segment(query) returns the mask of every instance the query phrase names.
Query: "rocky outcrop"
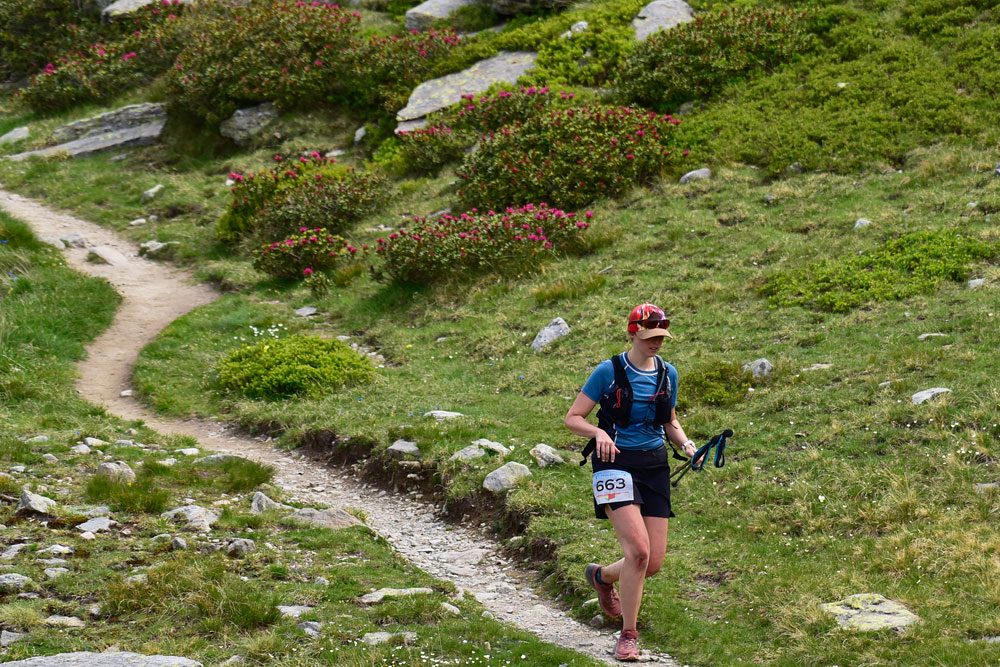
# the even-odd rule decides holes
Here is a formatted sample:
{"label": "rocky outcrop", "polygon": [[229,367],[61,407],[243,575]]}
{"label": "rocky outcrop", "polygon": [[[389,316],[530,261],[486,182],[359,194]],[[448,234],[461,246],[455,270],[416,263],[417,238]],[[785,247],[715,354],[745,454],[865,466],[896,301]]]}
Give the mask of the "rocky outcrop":
{"label": "rocky outcrop", "polygon": [[478,0],[427,0],[421,4],[407,11],[405,15],[405,27],[409,30],[422,31],[432,27],[436,22],[444,20],[460,9],[480,4]]}
{"label": "rocky outcrop", "polygon": [[655,32],[668,29],[680,24],[693,20],[694,12],[689,5],[681,0],[655,0],[640,11],[632,22],[638,40],[643,41]]}
{"label": "rocky outcrop", "polygon": [[129,106],[91,118],[75,122],[59,128],[52,133],[52,138],[58,144],[45,148],[16,154],[6,158],[16,162],[32,157],[46,157],[63,154],[73,157],[82,156],[114,148],[154,143],[161,134],[166,122],[166,112],[162,104],[139,104]]}
{"label": "rocky outcrop", "polygon": [[257,106],[238,110],[227,120],[221,123],[219,130],[221,135],[231,139],[236,145],[245,146],[251,143],[257,137],[273,122],[277,119],[278,113],[273,103],[266,102]]}

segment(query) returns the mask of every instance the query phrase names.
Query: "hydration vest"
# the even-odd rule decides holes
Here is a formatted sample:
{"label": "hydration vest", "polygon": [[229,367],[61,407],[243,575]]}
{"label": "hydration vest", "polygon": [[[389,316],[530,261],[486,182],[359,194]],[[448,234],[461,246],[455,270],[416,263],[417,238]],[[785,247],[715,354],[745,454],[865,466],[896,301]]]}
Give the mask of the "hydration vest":
{"label": "hydration vest", "polygon": [[[633,402],[633,393],[621,355],[615,355],[610,360],[614,370],[614,382],[612,392],[600,399],[600,408],[597,414],[598,426],[614,439],[619,427],[623,428],[630,425]],[[662,427],[670,421],[672,406],[672,391],[666,370],[666,365],[659,356],[655,357],[657,374],[656,389],[651,400],[655,405],[655,414],[651,424],[655,427]],[[582,452],[583,459],[580,463],[581,467],[596,447],[596,438],[592,438]]]}

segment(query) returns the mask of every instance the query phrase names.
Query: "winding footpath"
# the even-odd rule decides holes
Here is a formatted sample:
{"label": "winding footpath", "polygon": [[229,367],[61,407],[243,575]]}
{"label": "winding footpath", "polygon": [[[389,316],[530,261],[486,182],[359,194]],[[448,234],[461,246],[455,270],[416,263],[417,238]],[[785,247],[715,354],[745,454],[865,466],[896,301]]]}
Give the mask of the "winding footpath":
{"label": "winding footpath", "polygon": [[[536,635],[542,640],[574,650],[610,664],[613,639],[609,630],[597,630],[575,621],[531,589],[535,574],[502,557],[499,544],[481,531],[443,522],[434,506],[368,486],[351,477],[349,469],[331,469],[296,454],[279,451],[263,441],[229,432],[222,423],[203,420],[172,420],[159,417],[133,399],[120,394],[131,387],[132,368],[139,353],[166,325],[194,308],[210,303],[220,295],[208,286],[195,284],[187,273],[180,269],[138,257],[136,248],[108,230],[0,189],[0,208],[29,225],[39,239],[54,239],[76,233],[86,239],[86,247],[70,247],[64,252],[69,264],[79,272],[107,279],[124,298],[113,324],[88,347],[88,357],[78,365],[77,389],[83,397],[125,420],[140,420],[161,433],[191,435],[206,449],[239,455],[274,466],[277,471],[275,482],[303,502],[362,509],[367,515],[367,526],[391,543],[403,557],[435,577],[450,581],[480,601],[492,616]],[[110,248],[111,265],[87,261],[88,253],[102,246]],[[677,663],[667,655],[643,653],[643,660],[677,667]]]}

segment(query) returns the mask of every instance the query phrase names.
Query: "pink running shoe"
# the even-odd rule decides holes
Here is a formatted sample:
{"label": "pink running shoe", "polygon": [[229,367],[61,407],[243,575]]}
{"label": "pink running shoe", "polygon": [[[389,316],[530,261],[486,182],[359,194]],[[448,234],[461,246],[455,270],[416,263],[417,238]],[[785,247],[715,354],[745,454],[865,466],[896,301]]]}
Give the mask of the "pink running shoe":
{"label": "pink running shoe", "polygon": [[596,562],[586,565],[585,574],[587,580],[593,587],[597,591],[599,604],[603,612],[610,617],[615,618],[619,617],[622,613],[620,601],[619,597],[613,585],[605,583],[598,578],[600,567]]}
{"label": "pink running shoe", "polygon": [[638,646],[638,633],[634,630],[622,630],[616,644],[615,651],[615,658],[617,661],[628,662],[638,661],[640,656]]}

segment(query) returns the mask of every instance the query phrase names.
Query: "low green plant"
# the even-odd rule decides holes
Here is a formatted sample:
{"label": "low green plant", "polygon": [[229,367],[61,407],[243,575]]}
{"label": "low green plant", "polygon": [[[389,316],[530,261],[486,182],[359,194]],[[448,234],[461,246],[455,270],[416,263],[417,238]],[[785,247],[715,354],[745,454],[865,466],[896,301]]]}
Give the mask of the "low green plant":
{"label": "low green plant", "polygon": [[616,197],[628,189],[659,176],[674,159],[674,126],[680,122],[672,117],[629,107],[589,105],[577,108],[556,109],[481,137],[479,150],[466,157],[458,174],[463,181],[458,195],[465,207],[500,208],[529,201],[539,201],[569,209],[579,208],[602,197]]}
{"label": "low green plant", "polygon": [[340,236],[333,235],[323,227],[311,228],[302,227],[298,233],[282,240],[265,244],[254,251],[253,265],[258,270],[278,278],[289,280],[302,280],[333,269],[345,258],[354,257],[359,250]]}
{"label": "low green plant", "polygon": [[172,498],[169,490],[158,487],[153,476],[142,475],[133,483],[105,476],[95,476],[88,481],[84,492],[88,500],[107,503],[114,511],[137,512],[158,514],[165,511]]}
{"label": "low green plant", "polygon": [[294,335],[285,338],[242,347],[229,354],[217,367],[219,382],[224,389],[252,398],[275,400],[299,394],[317,393],[347,386],[371,383],[375,377],[375,371],[370,361],[340,341],[302,335]]}
{"label": "low green plant", "polygon": [[445,125],[431,125],[430,127],[407,131],[402,131],[397,134],[402,156],[410,173],[421,174],[435,174],[445,165],[459,159],[474,142],[474,134],[457,131]]}
{"label": "low green plant", "polygon": [[720,407],[733,406],[746,399],[749,390],[755,382],[751,373],[743,369],[739,363],[714,359],[698,365],[685,372],[682,379],[683,387],[679,400],[684,405],[693,403]]}
{"label": "low green plant", "polygon": [[901,9],[897,23],[906,32],[925,39],[942,37],[949,38],[960,37],[985,11],[996,7],[996,0],[917,0],[901,4]]}
{"label": "low green plant", "polygon": [[670,110],[687,101],[709,99],[730,82],[757,72],[766,72],[808,50],[813,41],[807,29],[807,16],[801,12],[781,9],[733,8],[695,17],[693,21],[653,34],[638,46],[625,60],[615,84],[616,91],[627,102],[661,110]]}
{"label": "low green plant", "polygon": [[485,30],[502,22],[500,17],[487,3],[476,3],[463,6],[449,15],[447,19],[441,21],[440,28],[450,28],[463,33]]}
{"label": "low green plant", "polygon": [[607,279],[601,274],[572,280],[559,280],[536,288],[532,291],[537,305],[546,305],[568,299],[576,299],[602,290],[607,283]]}
{"label": "low green plant", "polygon": [[253,490],[273,479],[276,470],[271,466],[237,456],[230,456],[211,464],[215,479],[212,483],[227,493],[241,493]]}
{"label": "low green plant", "polygon": [[435,219],[417,218],[404,228],[376,241],[376,253],[384,260],[375,273],[381,278],[402,283],[424,284],[444,279],[466,277],[485,274],[514,275],[536,271],[543,260],[558,252],[566,252],[578,243],[583,233],[590,225],[591,212],[587,212],[583,221],[574,214],[540,205],[528,204],[519,208],[509,208],[502,212],[489,211],[485,215],[474,210],[457,216],[445,215]]}
{"label": "low green plant", "polygon": [[282,107],[294,107],[303,103],[326,100],[333,85],[339,78],[336,68],[342,53],[353,42],[361,16],[330,2],[298,2],[294,0],[277,0],[273,2],[239,4],[206,10],[179,56],[169,79],[167,89],[174,106],[201,117],[210,123],[217,123],[227,118],[241,105],[271,101]]}
{"label": "low green plant", "polygon": [[901,299],[915,294],[930,292],[943,282],[961,280],[967,277],[970,264],[975,261],[995,257],[1000,251],[996,243],[992,244],[948,231],[922,231],[896,238],[873,250],[817,263],[799,270],[780,272],[770,277],[760,291],[778,305],[799,305],[823,311],[845,312],[869,302]]}

